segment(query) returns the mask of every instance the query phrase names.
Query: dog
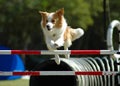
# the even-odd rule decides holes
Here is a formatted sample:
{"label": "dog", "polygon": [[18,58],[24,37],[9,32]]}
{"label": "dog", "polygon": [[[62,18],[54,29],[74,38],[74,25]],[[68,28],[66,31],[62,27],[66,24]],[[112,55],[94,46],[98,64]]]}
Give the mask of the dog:
{"label": "dog", "polygon": [[[68,50],[68,49],[72,44],[73,41],[81,37],[81,35],[82,37],[84,33],[83,29],[80,28],[74,29],[69,26],[68,25],[64,16],[64,8],[60,9],[55,12],[47,12],[39,11],[39,14],[40,12],[42,18],[41,21],[41,25],[45,39],[45,42],[47,46],[48,50],[54,51],[52,50],[58,50],[56,49],[63,46],[64,48],[64,50]],[[55,54],[55,62],[58,64],[60,64],[60,59],[58,54]],[[65,57],[68,58],[71,56],[69,54],[65,54]]]}

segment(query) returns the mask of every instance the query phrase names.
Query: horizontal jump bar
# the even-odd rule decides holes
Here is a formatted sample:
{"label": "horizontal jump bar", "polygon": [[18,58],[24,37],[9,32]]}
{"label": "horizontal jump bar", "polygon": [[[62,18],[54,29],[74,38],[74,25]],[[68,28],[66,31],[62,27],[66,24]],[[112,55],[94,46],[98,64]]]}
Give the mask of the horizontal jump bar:
{"label": "horizontal jump bar", "polygon": [[120,52],[117,50],[55,50],[51,51],[47,50],[0,50],[0,56],[2,54],[3,55],[18,54],[34,55],[49,55],[60,54],[64,54],[79,55],[105,55],[116,54],[120,54]]}
{"label": "horizontal jump bar", "polygon": [[8,72],[2,71],[0,72],[0,76],[23,76],[27,75],[32,76],[61,76],[65,75],[63,76],[77,75],[114,75],[119,74],[119,72],[111,71],[26,71],[22,72],[18,71],[19,72],[14,72],[6,71]]}

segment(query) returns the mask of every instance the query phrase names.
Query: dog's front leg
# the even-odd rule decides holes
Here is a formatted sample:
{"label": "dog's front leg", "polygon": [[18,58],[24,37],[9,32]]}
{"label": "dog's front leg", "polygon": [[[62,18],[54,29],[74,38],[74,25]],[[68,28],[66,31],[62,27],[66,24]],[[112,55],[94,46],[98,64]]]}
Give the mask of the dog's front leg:
{"label": "dog's front leg", "polygon": [[[51,51],[57,50],[55,46],[55,45],[54,41],[48,39],[46,42],[48,49]],[[58,54],[55,54],[55,61],[59,66],[60,62],[60,58]]]}
{"label": "dog's front leg", "polygon": [[55,54],[55,61],[57,64],[58,66],[60,63],[60,58],[58,54]]}
{"label": "dog's front leg", "polygon": [[60,37],[57,41],[56,39],[54,46],[55,44],[56,48],[58,48],[64,45],[64,40],[62,36],[61,39]]}
{"label": "dog's front leg", "polygon": [[54,41],[46,38],[47,49],[48,48],[50,50],[56,50],[55,43]]}

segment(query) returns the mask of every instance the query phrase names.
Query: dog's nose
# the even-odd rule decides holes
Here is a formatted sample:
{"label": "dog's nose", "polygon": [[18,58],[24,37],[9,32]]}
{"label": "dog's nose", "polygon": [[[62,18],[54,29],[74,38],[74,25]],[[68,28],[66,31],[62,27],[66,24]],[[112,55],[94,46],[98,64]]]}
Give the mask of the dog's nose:
{"label": "dog's nose", "polygon": [[46,25],[47,29],[50,30],[51,30],[50,26],[48,25]]}
{"label": "dog's nose", "polygon": [[45,26],[48,28],[50,28],[50,26],[48,25]]}

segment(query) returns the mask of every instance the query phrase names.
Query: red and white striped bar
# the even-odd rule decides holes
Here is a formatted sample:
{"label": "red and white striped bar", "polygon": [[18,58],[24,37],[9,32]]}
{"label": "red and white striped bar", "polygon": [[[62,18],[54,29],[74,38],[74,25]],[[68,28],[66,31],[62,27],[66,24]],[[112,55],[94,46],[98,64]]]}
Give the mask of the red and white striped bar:
{"label": "red and white striped bar", "polygon": [[0,72],[0,76],[24,76],[28,75],[29,76],[65,76],[78,75],[115,75],[119,73],[120,72],[110,71],[31,71],[19,72],[21,71],[15,72],[10,72],[6,71],[8,72],[2,71]]}
{"label": "red and white striped bar", "polygon": [[46,50],[0,50],[0,56],[2,54],[3,55],[18,54],[34,55],[49,55],[60,54],[64,54],[79,55],[107,55],[116,54],[120,54],[120,52],[117,50],[56,50],[52,51]]}

